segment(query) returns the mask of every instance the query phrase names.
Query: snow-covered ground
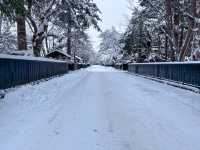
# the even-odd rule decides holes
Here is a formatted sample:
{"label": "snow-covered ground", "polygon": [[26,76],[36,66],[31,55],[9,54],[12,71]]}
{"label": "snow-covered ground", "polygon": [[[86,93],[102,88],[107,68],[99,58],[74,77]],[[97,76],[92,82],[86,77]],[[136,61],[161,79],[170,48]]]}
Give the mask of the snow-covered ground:
{"label": "snow-covered ground", "polygon": [[92,67],[71,73],[34,86],[28,85],[18,88],[6,95],[5,99],[0,100],[0,149],[3,150],[102,150],[200,150],[200,95],[177,88],[118,71],[112,68],[107,68],[99,66],[92,66]]}

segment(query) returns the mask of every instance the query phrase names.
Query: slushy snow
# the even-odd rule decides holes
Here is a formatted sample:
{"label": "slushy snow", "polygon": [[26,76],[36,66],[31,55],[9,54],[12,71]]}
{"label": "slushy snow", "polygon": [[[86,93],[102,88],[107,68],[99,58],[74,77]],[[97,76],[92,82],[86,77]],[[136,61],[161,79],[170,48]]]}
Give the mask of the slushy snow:
{"label": "slushy snow", "polygon": [[3,150],[102,150],[200,150],[200,95],[188,91],[163,84],[115,70],[116,69],[97,66],[92,67],[78,71],[35,85],[26,85],[9,92],[3,100],[0,100],[0,149]]}

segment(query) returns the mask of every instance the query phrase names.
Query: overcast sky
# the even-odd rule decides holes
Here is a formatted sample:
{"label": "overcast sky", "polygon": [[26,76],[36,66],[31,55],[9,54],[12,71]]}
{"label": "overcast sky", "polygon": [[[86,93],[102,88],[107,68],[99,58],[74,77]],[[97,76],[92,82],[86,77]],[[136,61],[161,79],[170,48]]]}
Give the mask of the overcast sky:
{"label": "overcast sky", "polygon": [[[128,7],[128,3],[127,0],[94,0],[98,6],[102,13],[101,15],[102,21],[100,24],[102,30],[109,29],[113,26],[114,26],[120,31],[124,30],[125,26],[128,22],[128,18],[131,14],[131,13]],[[98,37],[99,35],[100,34],[93,29],[90,29],[89,33],[92,41],[94,44],[95,51],[98,51],[98,47],[100,40]]]}

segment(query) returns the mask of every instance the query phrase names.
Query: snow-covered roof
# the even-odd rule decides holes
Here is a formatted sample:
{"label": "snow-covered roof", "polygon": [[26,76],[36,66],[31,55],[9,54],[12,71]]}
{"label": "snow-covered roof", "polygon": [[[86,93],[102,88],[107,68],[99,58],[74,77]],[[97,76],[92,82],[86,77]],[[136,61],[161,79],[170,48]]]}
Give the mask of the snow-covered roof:
{"label": "snow-covered roof", "polygon": [[74,57],[77,59],[81,60],[83,59],[77,56]]}
{"label": "snow-covered roof", "polygon": [[20,50],[16,51],[17,50],[13,51],[8,51],[6,54],[18,56],[33,56],[33,50]]}
{"label": "snow-covered roof", "polygon": [[54,50],[50,52],[45,56],[47,56],[53,53],[57,52],[62,54],[69,58],[71,58],[71,55],[68,54],[61,50]]}

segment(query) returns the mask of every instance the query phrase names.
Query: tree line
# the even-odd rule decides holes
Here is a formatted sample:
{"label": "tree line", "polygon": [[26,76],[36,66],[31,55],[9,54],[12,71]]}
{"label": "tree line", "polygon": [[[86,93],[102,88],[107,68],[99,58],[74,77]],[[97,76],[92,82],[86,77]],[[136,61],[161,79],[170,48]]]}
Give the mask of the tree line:
{"label": "tree line", "polygon": [[[105,46],[100,46],[99,57],[106,62],[113,63],[136,62],[150,62],[183,61],[191,61],[200,60],[200,0],[138,0],[138,4],[136,7],[132,7],[135,0],[129,0],[132,14],[128,24],[123,32],[116,34],[116,29],[111,29],[107,30],[100,36],[102,40],[100,44]],[[115,52],[110,55],[111,50]],[[113,41],[108,44],[107,42],[111,40]]]}
{"label": "tree line", "polygon": [[[46,54],[52,49],[57,49],[55,48],[64,49],[70,55],[74,52],[76,47],[77,53],[84,53],[80,51],[78,51],[84,47],[84,50],[92,51],[92,45],[89,39],[89,37],[86,31],[92,26],[100,32],[100,28],[97,22],[101,21],[100,16],[100,11],[96,4],[91,0],[0,0],[0,42],[1,44],[0,49],[4,49],[14,48],[11,46],[17,44],[17,50],[27,50],[27,36],[31,36],[31,45],[33,52],[34,56],[38,57]],[[12,38],[13,36],[12,31],[14,22],[17,24],[16,31],[17,29],[17,41],[14,42]],[[7,41],[4,40],[7,39]]]}
{"label": "tree line", "polygon": [[152,58],[152,54],[154,54],[153,58],[159,61],[174,61],[197,60],[200,58],[200,13],[200,1],[194,0],[139,0],[139,7],[132,8],[132,17],[126,30],[122,38],[122,43],[124,43],[123,51],[125,55],[132,55],[138,58],[137,61],[144,61],[144,59]]}

